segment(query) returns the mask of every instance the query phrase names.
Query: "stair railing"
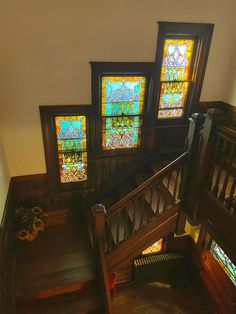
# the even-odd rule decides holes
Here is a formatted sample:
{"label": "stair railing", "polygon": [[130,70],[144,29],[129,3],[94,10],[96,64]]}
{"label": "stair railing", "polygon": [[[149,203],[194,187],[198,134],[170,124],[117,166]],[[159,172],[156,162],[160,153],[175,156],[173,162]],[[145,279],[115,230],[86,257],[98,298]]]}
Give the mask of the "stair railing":
{"label": "stair railing", "polygon": [[97,259],[97,280],[99,288],[102,304],[102,313],[107,314],[112,314],[112,305],[110,292],[108,272],[106,263],[105,258],[105,254],[104,250],[103,239],[105,216],[105,209],[103,205],[97,203],[92,209],[92,213],[94,217],[94,232],[95,236],[93,245],[94,243],[95,252]]}
{"label": "stair railing", "polygon": [[107,210],[105,217],[105,232],[104,236],[106,239],[104,243],[106,253],[108,253],[120,244],[119,243],[126,239],[144,227],[164,213],[172,208],[179,202],[179,191],[181,176],[181,170],[183,165],[187,159],[188,155],[188,152],[186,152],[144,182]]}

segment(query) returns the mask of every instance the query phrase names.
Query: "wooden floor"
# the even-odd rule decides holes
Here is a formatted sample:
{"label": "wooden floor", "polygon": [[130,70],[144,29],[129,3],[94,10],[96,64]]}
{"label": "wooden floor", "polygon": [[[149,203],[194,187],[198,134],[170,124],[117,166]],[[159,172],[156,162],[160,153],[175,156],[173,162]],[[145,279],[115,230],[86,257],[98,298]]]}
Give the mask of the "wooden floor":
{"label": "wooden floor", "polygon": [[94,264],[88,237],[84,225],[75,223],[68,224],[50,227],[43,232],[39,234],[38,238],[31,242],[22,243],[17,260],[16,279],[16,297],[18,302],[40,299],[80,290],[88,286],[90,282],[93,282],[95,277],[94,272]]}
{"label": "wooden floor", "polygon": [[183,277],[177,281],[176,281],[174,285],[170,285],[157,282],[143,284],[136,286],[131,286],[118,290],[113,302],[113,306],[114,314],[191,314],[206,314],[211,313],[207,306],[201,298],[195,285],[193,285],[187,277]]}

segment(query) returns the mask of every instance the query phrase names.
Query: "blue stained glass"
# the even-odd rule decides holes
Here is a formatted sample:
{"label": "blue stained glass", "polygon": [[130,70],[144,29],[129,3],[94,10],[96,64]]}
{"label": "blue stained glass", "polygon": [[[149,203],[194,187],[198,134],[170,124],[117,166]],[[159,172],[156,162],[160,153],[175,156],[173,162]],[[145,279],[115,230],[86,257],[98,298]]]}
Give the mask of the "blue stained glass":
{"label": "blue stained glass", "polygon": [[129,115],[133,115],[142,113],[143,109],[144,97],[146,81],[146,77],[130,77],[132,76],[122,77],[117,76],[113,77],[102,77],[102,114],[107,116],[116,115],[123,115],[121,114]]}
{"label": "blue stained glass", "polygon": [[213,240],[210,249],[210,251],[215,259],[217,260],[225,272],[229,277],[235,286],[236,286],[236,267],[233,263],[224,252],[218,244],[214,241]]}

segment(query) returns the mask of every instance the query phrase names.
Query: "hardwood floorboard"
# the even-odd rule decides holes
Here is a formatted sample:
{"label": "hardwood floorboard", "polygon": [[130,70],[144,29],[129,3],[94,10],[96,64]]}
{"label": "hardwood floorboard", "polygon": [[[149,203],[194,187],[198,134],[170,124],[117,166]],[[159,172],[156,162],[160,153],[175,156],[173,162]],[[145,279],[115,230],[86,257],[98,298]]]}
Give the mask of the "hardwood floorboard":
{"label": "hardwood floorboard", "polygon": [[94,261],[86,228],[83,224],[73,223],[56,226],[51,226],[41,233],[35,241],[28,243],[24,243],[20,249],[17,261],[16,276],[16,297],[18,301],[24,301],[44,298],[80,290],[90,285],[95,280]]}

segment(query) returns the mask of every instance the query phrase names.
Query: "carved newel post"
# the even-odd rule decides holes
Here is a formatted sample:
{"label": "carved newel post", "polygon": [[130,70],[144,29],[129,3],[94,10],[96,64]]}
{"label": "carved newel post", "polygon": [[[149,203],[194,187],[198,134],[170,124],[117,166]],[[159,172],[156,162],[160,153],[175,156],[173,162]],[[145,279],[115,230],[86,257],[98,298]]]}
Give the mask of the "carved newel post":
{"label": "carved newel post", "polygon": [[92,208],[94,219],[94,243],[96,243],[98,237],[99,238],[103,238],[104,232],[105,217],[106,209],[105,211],[105,206],[101,204],[97,204]]}

